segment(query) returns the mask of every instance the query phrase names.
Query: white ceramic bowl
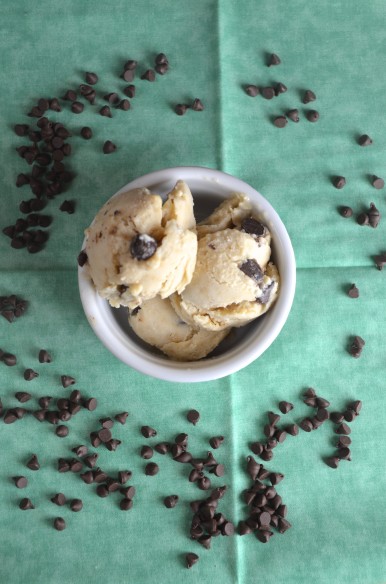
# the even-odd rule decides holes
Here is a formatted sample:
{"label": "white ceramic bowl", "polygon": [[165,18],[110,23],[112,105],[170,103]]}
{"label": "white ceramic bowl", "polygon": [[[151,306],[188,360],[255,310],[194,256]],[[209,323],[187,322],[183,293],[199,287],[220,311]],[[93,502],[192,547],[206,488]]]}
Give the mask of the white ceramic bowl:
{"label": "white ceramic bowl", "polygon": [[119,192],[141,187],[145,187],[164,197],[179,179],[184,180],[190,188],[194,198],[196,220],[200,221],[234,191],[243,192],[249,197],[262,222],[268,226],[272,235],[272,256],[278,268],[282,280],[278,299],[270,311],[246,326],[233,330],[230,334],[209,357],[195,362],[180,362],[171,360],[139,339],[132,331],[128,324],[127,309],[114,309],[98,295],[93,285],[81,267],[78,272],[80,296],[87,319],[96,334],[107,348],[124,363],[145,374],[164,380],[178,382],[199,382],[217,379],[238,371],[256,359],[273,343],[287,320],[293,301],[296,282],[296,267],[294,254],[291,242],[285,227],[277,213],[264,197],[246,183],[223,172],[202,167],[177,167],[154,172],[141,177],[124,186]]}

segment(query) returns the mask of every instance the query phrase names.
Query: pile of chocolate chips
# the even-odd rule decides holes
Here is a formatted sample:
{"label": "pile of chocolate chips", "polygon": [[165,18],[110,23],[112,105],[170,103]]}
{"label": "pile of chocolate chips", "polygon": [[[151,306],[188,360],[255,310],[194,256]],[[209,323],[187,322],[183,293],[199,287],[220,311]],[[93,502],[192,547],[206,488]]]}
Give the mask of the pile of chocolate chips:
{"label": "pile of chocolate chips", "polygon": [[234,534],[234,525],[220,512],[217,509],[219,501],[224,495],[226,490],[226,485],[213,489],[209,497],[202,500],[195,500],[190,503],[190,507],[193,512],[190,529],[190,537],[205,548],[210,550],[211,546],[212,538],[216,537],[220,535],[225,536],[229,536]]}
{"label": "pile of chocolate chips", "polygon": [[[127,111],[132,108],[129,99],[121,97],[115,90],[102,96],[108,105],[101,105],[98,101],[97,91],[94,87],[99,82],[99,76],[93,72],[85,72],[85,82],[75,89],[68,89],[62,97],[40,98],[27,114],[31,118],[37,118],[36,125],[19,123],[14,126],[15,134],[30,141],[16,148],[19,155],[32,169],[29,173],[19,173],[15,182],[18,188],[28,185],[35,198],[20,201],[19,210],[27,217],[17,219],[14,224],[3,228],[3,234],[10,238],[11,247],[15,249],[26,248],[29,253],[40,252],[49,238],[49,233],[46,229],[51,223],[53,217],[39,214],[46,206],[49,199],[53,199],[65,191],[75,176],[65,163],[72,153],[72,145],[66,141],[72,135],[69,129],[49,116],[49,112],[59,113],[67,105],[72,113],[76,115],[82,114],[86,106],[95,105],[99,114],[109,118],[113,117],[112,109]],[[155,56],[154,69],[146,69],[140,76],[141,80],[155,81],[156,74],[165,75],[169,69],[169,60],[163,52]],[[130,83],[135,79],[138,62],[132,59],[125,61],[121,78]],[[63,212],[73,214],[75,210],[75,201],[65,199],[58,208]],[[105,154],[110,154],[116,151],[117,147],[111,140],[104,140],[101,150]],[[92,139],[93,133],[91,127],[85,126],[80,129],[80,135],[87,140]],[[123,93],[131,99],[135,97],[136,89],[135,85],[131,84],[123,89]],[[194,111],[201,111],[203,107],[201,100],[195,99],[191,107]]]}
{"label": "pile of chocolate chips", "polygon": [[249,509],[249,515],[246,520],[241,520],[238,526],[238,531],[240,535],[244,535],[254,532],[258,540],[263,543],[267,543],[274,534],[272,528],[277,529],[282,534],[289,529],[291,525],[286,518],[287,512],[287,506],[283,504],[281,496],[276,491],[275,486],[284,479],[283,473],[273,472],[265,469],[263,465],[258,463],[252,456],[247,456],[247,471],[253,482],[251,486],[244,492],[244,499]]}
{"label": "pile of chocolate chips", "polygon": [[6,296],[0,296],[0,314],[7,320],[11,323],[24,314],[28,304],[26,301],[19,297],[14,294]]}
{"label": "pile of chocolate chips", "polygon": [[[260,87],[253,84],[249,84],[244,87],[246,93],[251,97],[255,97],[260,94],[265,99],[270,100],[278,96],[287,92],[287,86],[281,82],[277,82],[271,86]],[[296,123],[300,122],[299,110],[297,108],[285,111],[285,115],[276,116],[273,120],[274,125],[279,128],[284,128],[287,124],[289,120]],[[311,89],[306,89],[301,102],[306,105],[316,100],[316,95]],[[306,110],[304,113],[307,120],[313,123],[317,122],[319,118],[319,112],[315,110]],[[279,56],[275,54],[271,54],[268,59],[267,64],[268,67],[276,66],[281,64],[281,60]]]}

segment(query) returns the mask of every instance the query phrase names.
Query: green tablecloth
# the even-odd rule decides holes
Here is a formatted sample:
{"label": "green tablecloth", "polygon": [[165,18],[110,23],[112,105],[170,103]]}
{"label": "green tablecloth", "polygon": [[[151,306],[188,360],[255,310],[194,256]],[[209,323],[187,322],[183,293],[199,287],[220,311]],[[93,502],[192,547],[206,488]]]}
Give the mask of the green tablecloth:
{"label": "green tablecloth", "polygon": [[[11,131],[14,123],[31,121],[25,115],[41,96],[60,96],[83,81],[83,71],[97,71],[101,95],[124,88],[119,76],[125,59],[138,59],[141,71],[153,65],[154,55],[163,50],[170,60],[170,72],[153,84],[136,79],[137,93],[130,112],[114,111],[113,119],[101,118],[91,106],[77,117],[67,110],[54,115],[73,129],[71,166],[77,175],[69,192],[51,201],[46,211],[54,217],[50,240],[42,253],[34,255],[11,249],[7,237],[0,235],[0,295],[16,293],[31,302],[26,315],[12,324],[0,321],[0,347],[18,355],[17,367],[1,367],[1,396],[6,407],[16,406],[15,391],[26,390],[35,395],[61,396],[60,374],[74,375],[80,391],[99,400],[96,412],[81,412],[70,424],[70,435],[64,439],[56,438],[53,427],[28,417],[12,425],[0,424],[0,582],[15,583],[129,582],[135,584],[191,582],[380,584],[386,581],[385,464],[385,274],[374,269],[373,256],[385,250],[385,223],[374,229],[358,227],[354,219],[342,220],[336,209],[342,203],[353,207],[354,215],[374,201],[385,215],[385,193],[372,188],[368,175],[385,175],[385,2],[346,0],[314,2],[274,0],[117,1],[29,1],[2,2],[1,33],[1,228],[16,221],[19,201],[30,197],[28,187],[15,188],[15,175],[28,169],[13,149],[24,142]],[[198,165],[221,169],[249,182],[271,202],[284,220],[293,242],[298,266],[296,300],[284,330],[265,354],[243,371],[214,383],[172,384],[142,376],[116,360],[95,337],[84,316],[77,291],[76,259],[86,227],[101,204],[122,185],[145,173],[167,166]],[[189,500],[205,495],[187,480],[185,467],[157,454],[161,472],[155,478],[145,477],[138,448],[145,442],[138,429],[145,423],[157,428],[159,440],[170,440],[179,432],[188,432],[195,457],[205,455],[210,435],[223,434],[226,440],[217,457],[226,465],[226,476],[212,482],[229,485],[220,510],[235,522],[246,516],[241,494],[250,482],[244,470],[249,442],[262,438],[266,411],[275,409],[282,398],[295,402],[296,408],[287,418],[296,421],[308,413],[300,394],[311,385],[338,410],[353,398],[363,400],[363,411],[352,426],[352,459],[333,471],[323,463],[323,457],[333,452],[333,426],[326,425],[316,432],[288,438],[267,466],[287,476],[279,486],[293,529],[263,545],[253,536],[216,537],[209,552],[189,539]],[[100,452],[100,466],[111,472],[130,467],[137,492],[132,511],[120,512],[116,495],[102,500],[75,475],[56,472],[56,458],[71,456],[70,448],[87,440],[99,417],[125,410],[131,412],[126,425],[113,430],[123,444],[115,453]],[[278,80],[288,85],[288,93],[270,102],[245,95],[243,84],[267,85]],[[314,125],[305,120],[300,96],[307,87],[316,92],[320,121]],[[49,498],[58,491],[84,500],[84,509],[76,515],[67,508],[55,508]],[[280,130],[272,125],[270,117],[299,106],[302,121]],[[201,97],[206,111],[176,117],[174,104]],[[348,356],[347,341],[355,333],[367,340],[361,359]],[[200,562],[189,571],[184,568],[184,553],[191,551],[200,554]],[[196,428],[188,424],[184,415],[189,408],[199,409],[202,418]],[[32,452],[37,453],[43,467],[35,474],[24,467]],[[29,477],[29,488],[18,492],[9,477],[24,474]],[[63,198],[77,200],[73,217],[58,211]],[[161,498],[176,492],[181,498],[175,510],[166,510]],[[36,352],[45,347],[54,355],[51,365],[39,365]],[[110,138],[119,147],[111,157],[101,154],[102,142]],[[268,52],[278,52],[283,62],[278,68],[265,67]],[[29,495],[37,509],[20,512],[17,501]],[[53,529],[51,520],[59,514],[69,525],[61,534]],[[355,140],[365,132],[375,140],[371,147],[361,149]],[[95,138],[87,143],[78,134],[83,125],[92,126]],[[347,186],[339,192],[331,184],[332,175],[347,177]],[[41,375],[28,384],[22,378],[26,367],[35,368]],[[358,300],[349,299],[345,290],[354,281],[361,291]]]}

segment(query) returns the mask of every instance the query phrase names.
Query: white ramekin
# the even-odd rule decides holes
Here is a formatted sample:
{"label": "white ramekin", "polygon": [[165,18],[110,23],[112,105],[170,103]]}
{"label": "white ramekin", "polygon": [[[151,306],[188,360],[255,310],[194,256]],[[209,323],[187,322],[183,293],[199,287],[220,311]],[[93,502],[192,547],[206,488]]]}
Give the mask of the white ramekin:
{"label": "white ramekin", "polygon": [[78,270],[80,296],[86,316],[93,330],[107,348],[124,363],[145,374],[164,380],[176,382],[200,382],[213,380],[235,373],[255,360],[273,343],[287,320],[293,301],[296,283],[296,266],[293,248],[287,231],[279,216],[266,199],[248,184],[224,172],[202,167],[175,167],[150,173],[139,178],[124,186],[119,192],[140,187],[145,187],[162,196],[169,192],[177,180],[184,180],[190,188],[194,198],[196,216],[199,221],[224,199],[236,191],[244,193],[248,196],[260,218],[270,229],[272,236],[272,255],[280,273],[281,281],[279,297],[269,312],[245,327],[235,330],[230,343],[225,340],[213,356],[194,362],[180,362],[171,360],[144,343],[133,334],[127,322],[126,311],[113,309],[97,293],[92,283],[82,268]]}

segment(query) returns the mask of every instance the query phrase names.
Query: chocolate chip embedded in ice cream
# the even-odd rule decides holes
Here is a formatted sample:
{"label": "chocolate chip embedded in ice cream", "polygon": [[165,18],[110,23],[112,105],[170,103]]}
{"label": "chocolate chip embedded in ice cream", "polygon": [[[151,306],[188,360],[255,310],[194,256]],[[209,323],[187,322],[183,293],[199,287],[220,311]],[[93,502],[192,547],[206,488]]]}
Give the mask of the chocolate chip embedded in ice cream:
{"label": "chocolate chip embedded in ice cream", "polygon": [[130,249],[132,256],[138,260],[146,260],[153,256],[157,249],[157,242],[154,238],[149,235],[145,234],[139,234],[133,238],[132,243],[131,241]]}
{"label": "chocolate chip embedded in ice cream", "polygon": [[193,198],[187,185],[182,181],[178,181],[163,203],[161,197],[144,188],[135,189],[115,195],[99,211],[90,227],[86,231],[86,243],[85,250],[88,260],[84,268],[92,280],[100,296],[107,299],[113,307],[126,306],[131,310],[159,294],[163,299],[175,292],[181,292],[191,280],[196,260],[197,240],[193,210]]}

